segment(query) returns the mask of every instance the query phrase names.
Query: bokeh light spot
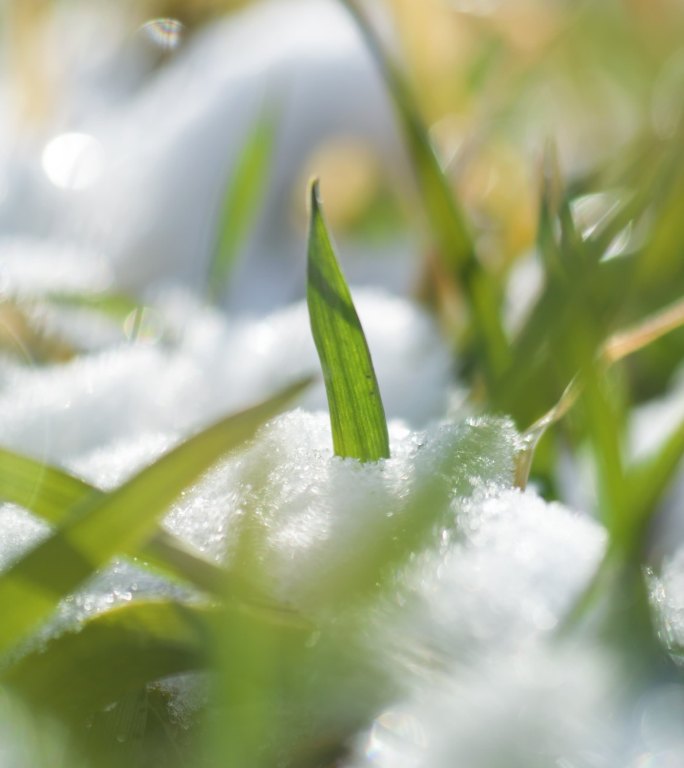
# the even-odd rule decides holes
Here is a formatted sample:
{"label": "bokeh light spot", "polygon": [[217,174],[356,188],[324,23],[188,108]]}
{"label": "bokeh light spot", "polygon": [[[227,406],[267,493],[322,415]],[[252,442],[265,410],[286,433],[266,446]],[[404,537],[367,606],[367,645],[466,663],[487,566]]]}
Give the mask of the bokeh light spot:
{"label": "bokeh light spot", "polygon": [[71,132],[59,135],[48,142],[43,151],[42,158],[43,169],[49,180],[56,186],[62,189],[77,190],[85,189],[93,185],[101,175],[104,165],[104,154],[101,144],[93,137],[84,133]]}

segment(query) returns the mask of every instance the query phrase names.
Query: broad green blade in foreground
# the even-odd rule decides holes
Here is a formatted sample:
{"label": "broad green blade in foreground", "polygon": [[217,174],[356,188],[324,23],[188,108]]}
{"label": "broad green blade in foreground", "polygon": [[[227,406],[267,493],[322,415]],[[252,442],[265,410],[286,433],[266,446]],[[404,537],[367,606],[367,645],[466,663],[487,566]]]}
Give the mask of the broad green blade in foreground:
{"label": "broad green blade in foreground", "polygon": [[52,535],[15,563],[0,579],[0,653],[9,650],[51,613],[60,601],[115,555],[136,549],[153,531],[157,520],[182,490],[195,481],[224,454],[251,438],[263,423],[277,414],[309,385],[310,378],[287,387],[268,400],[224,419],[181,444],[112,493],[83,501]]}
{"label": "broad green blade in foreground", "polygon": [[101,491],[62,470],[52,467],[25,456],[0,448],[0,499],[22,506],[48,522],[55,524],[62,523],[76,504],[80,503],[90,496],[104,495]]}
{"label": "broad green blade in foreground", "polygon": [[54,709],[63,717],[90,713],[162,677],[197,670],[206,662],[212,623],[216,621],[214,609],[168,601],[147,602],[142,600],[110,610],[87,621],[77,632],[69,632],[49,642],[39,650],[24,657],[2,675],[2,682],[37,706]]}
{"label": "broad green blade in foreground", "polygon": [[266,110],[253,128],[243,147],[235,170],[225,192],[219,225],[219,232],[214,255],[210,270],[208,290],[210,298],[215,300],[221,293],[240,249],[244,243],[254,220],[263,194],[275,143],[277,120],[272,110]]}
{"label": "broad green blade in foreground", "polygon": [[323,218],[319,196],[318,182],[313,182],[310,189],[311,211],[308,250],[308,271],[307,298],[312,332],[323,371],[329,407],[335,455],[367,462],[389,457],[389,438],[384,410],[368,346],[346,282],[337,261]]}
{"label": "broad green blade in foreground", "polygon": [[[20,505],[50,523],[60,525],[66,520],[76,507],[87,499],[105,498],[105,493],[60,469],[46,465],[31,458],[0,448],[0,499]],[[205,591],[224,593],[229,575],[223,569],[194,552],[180,540],[160,527],[156,527],[149,538],[137,550],[123,553],[134,557],[139,556],[145,562],[160,569],[170,575],[184,580]]]}

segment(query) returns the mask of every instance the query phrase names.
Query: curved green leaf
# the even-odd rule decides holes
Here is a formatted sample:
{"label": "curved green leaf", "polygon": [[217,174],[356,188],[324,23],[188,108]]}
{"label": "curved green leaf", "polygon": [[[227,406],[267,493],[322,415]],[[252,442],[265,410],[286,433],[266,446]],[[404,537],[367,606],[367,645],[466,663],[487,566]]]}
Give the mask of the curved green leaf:
{"label": "curved green leaf", "polygon": [[90,496],[100,496],[104,493],[68,473],[6,449],[0,448],[0,498],[28,509],[48,522],[55,524],[63,522],[70,510],[76,505]]}
{"label": "curved green leaf", "polygon": [[389,440],[384,410],[368,346],[346,282],[336,259],[323,217],[319,198],[318,181],[311,184],[311,215],[308,250],[308,271],[307,298],[312,332],[323,371],[329,406],[335,455],[366,461],[374,461],[389,457]]}
{"label": "curved green leaf", "polygon": [[[104,498],[105,493],[60,469],[47,465],[25,456],[0,448],[0,499],[22,506],[48,522],[58,525],[64,522],[75,507],[89,498]],[[201,589],[211,592],[224,592],[228,574],[223,569],[200,556],[172,534],[157,526],[150,538],[134,551],[127,553],[173,576],[184,580]]]}
{"label": "curved green leaf", "polygon": [[206,664],[211,626],[215,619],[215,609],[169,601],[139,601],[113,609],[86,622],[78,632],[68,632],[49,642],[45,648],[27,655],[2,674],[3,683],[37,706],[55,709],[62,716],[85,714],[100,708],[160,678],[199,669]]}

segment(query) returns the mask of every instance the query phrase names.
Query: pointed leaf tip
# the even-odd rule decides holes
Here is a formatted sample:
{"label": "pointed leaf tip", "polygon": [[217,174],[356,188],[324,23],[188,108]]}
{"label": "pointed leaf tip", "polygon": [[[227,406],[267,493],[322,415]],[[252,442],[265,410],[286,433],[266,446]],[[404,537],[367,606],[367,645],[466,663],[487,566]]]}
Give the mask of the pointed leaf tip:
{"label": "pointed leaf tip", "polygon": [[367,342],[348,287],[335,255],[323,217],[318,180],[311,182],[311,215],[308,246],[307,297],[312,333],[323,371],[329,407],[335,455],[366,461],[374,461],[389,457],[389,440],[384,410]]}

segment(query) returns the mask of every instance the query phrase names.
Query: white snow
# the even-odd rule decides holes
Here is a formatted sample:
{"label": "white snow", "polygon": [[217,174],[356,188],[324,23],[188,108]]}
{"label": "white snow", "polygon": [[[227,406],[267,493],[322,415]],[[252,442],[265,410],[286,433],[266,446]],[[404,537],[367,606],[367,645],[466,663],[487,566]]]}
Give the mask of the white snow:
{"label": "white snow", "polygon": [[410,699],[378,714],[368,732],[359,737],[355,766],[380,766],[384,768],[440,768],[450,766],[485,768],[502,765],[531,768],[553,766],[619,766],[609,760],[615,755],[616,731],[608,713],[614,701],[610,695],[610,685],[616,681],[605,658],[589,647],[554,649],[537,647],[509,655],[492,654],[487,660],[469,667],[451,668],[416,690]]}
{"label": "white snow", "polygon": [[[230,560],[240,531],[255,530],[262,585],[279,598],[317,616],[325,628],[331,597],[349,599],[344,583],[356,578],[372,548],[407,529],[408,513],[425,515],[425,528],[383,592],[367,605],[366,651],[371,672],[400,692],[358,737],[353,766],[437,766],[459,764],[488,768],[503,754],[511,765],[625,766],[645,743],[642,733],[625,738],[621,694],[612,660],[592,645],[548,645],[551,634],[595,568],[605,544],[605,533],[597,523],[534,495],[509,489],[519,437],[508,422],[491,418],[430,425],[416,432],[400,421],[391,422],[392,460],[366,465],[333,457],[328,416],[299,409],[275,418],[246,449],[229,457],[181,497],[166,522],[169,529],[213,558]],[[63,418],[57,433],[61,450],[54,455],[102,487],[112,487],[165,450],[207,412],[199,404],[190,416],[183,400],[190,388],[166,383],[169,350],[158,344],[114,349],[67,366],[21,373],[35,390],[5,386],[5,424],[15,410],[13,440],[30,450],[43,446],[29,403],[44,403],[43,418]],[[131,565],[119,562],[63,604],[50,632],[137,597],[162,594],[182,597],[187,594]],[[46,531],[22,511],[7,505],[2,508],[2,562],[4,566]],[[208,360],[215,352],[210,331],[225,339],[221,316],[210,313],[180,343],[186,354]],[[661,606],[666,625],[681,633],[681,569],[675,563],[663,577]],[[161,400],[154,409],[140,381],[153,376],[149,392],[160,389]],[[104,410],[106,401],[117,395],[121,412]],[[30,397],[24,410],[11,408],[12,398]],[[96,384],[82,388],[86,370],[94,370]],[[345,704],[348,717],[364,705],[353,699]],[[99,393],[97,402],[85,403],[80,397],[89,390]],[[65,408],[59,392],[72,392],[71,407]],[[671,740],[668,749],[676,756],[679,746]],[[647,714],[657,704],[639,703]],[[654,701],[668,693],[654,688]],[[221,376],[219,365],[206,377]],[[179,407],[183,418],[170,413]]]}
{"label": "white snow", "polygon": [[[433,427],[423,432],[410,432],[397,423],[391,425],[392,459],[365,465],[333,456],[328,415],[295,411],[273,420],[253,447],[214,472],[172,512],[167,522],[171,530],[214,557],[220,557],[228,546],[228,557],[245,528],[257,532],[266,583],[281,599],[321,612],[335,603],[335,594],[341,595],[379,548],[409,531],[408,519],[423,518],[428,539],[444,526],[452,525],[449,502],[452,497],[470,493],[473,487],[489,483],[510,484],[518,436],[508,423],[492,419]],[[426,535],[416,537],[415,547],[420,547]]]}
{"label": "white snow", "polygon": [[[29,367],[5,361],[0,389],[0,445],[67,468],[101,488],[113,488],[177,443],[179,439],[221,415],[266,396],[300,375],[316,372],[319,366],[311,337],[306,306],[302,303],[255,321],[233,320],[220,312],[204,308],[191,296],[175,293],[157,311],[159,324],[165,329],[162,338],[102,345],[98,351],[59,365]],[[409,435],[406,423],[423,424],[445,410],[448,392],[449,355],[428,318],[407,301],[378,292],[358,291],[358,307],[372,346],[377,349],[376,366],[388,413],[403,420],[395,428],[396,434]],[[121,562],[66,602],[63,621],[77,621],[136,595],[170,594],[163,580]],[[44,535],[46,528],[19,509],[3,506],[3,535],[0,545],[0,565],[4,566]],[[216,537],[225,536],[225,490],[213,507],[186,519],[186,539],[217,556]],[[319,416],[309,440],[323,444],[329,455],[331,442],[326,416]],[[321,381],[302,399],[302,407],[325,408],[325,392]],[[185,502],[187,508],[200,508],[203,498],[190,495]]]}
{"label": "white snow", "polygon": [[401,595],[404,604],[397,618],[399,625],[397,636],[403,638],[404,649],[414,653],[418,647],[423,656],[445,660],[457,657],[462,660],[502,649],[514,650],[524,643],[554,630],[594,571],[605,545],[605,532],[594,522],[558,504],[548,504],[531,492],[485,488],[477,490],[471,499],[452,503],[457,528],[443,542],[441,550],[427,552],[408,576]]}
{"label": "white snow", "polygon": [[605,533],[597,524],[557,504],[548,504],[533,494],[493,487],[478,488],[470,498],[452,500],[455,526],[442,537],[442,546],[425,552],[404,575],[390,599],[378,630],[382,661],[393,670],[405,694],[376,716],[369,730],[359,735],[353,765],[410,768],[461,765],[484,768],[504,763],[511,766],[586,765],[581,756],[590,751],[606,759],[616,754],[619,733],[607,712],[616,712],[615,674],[610,657],[592,646],[551,642],[552,634],[595,568],[605,546]]}
{"label": "white snow", "polygon": [[[115,442],[128,441],[135,452],[135,442],[148,434],[167,433],[170,441],[220,416],[267,396],[297,377],[318,373],[319,364],[311,337],[306,306],[304,302],[253,322],[232,319],[219,312],[205,309],[190,299],[171,301],[159,310],[158,323],[167,336],[155,343],[119,343],[61,365],[43,367],[5,366],[0,387],[0,442],[5,446],[74,468],[84,455]],[[378,292],[356,291],[357,305],[372,349],[380,387],[388,416],[418,426],[445,413],[448,397],[450,356],[429,319],[407,301]],[[327,407],[322,380],[306,394],[301,404],[313,409]]]}
{"label": "white snow", "polygon": [[26,237],[0,237],[0,285],[3,295],[21,298],[32,298],[48,294],[100,294],[113,286],[113,275],[104,255],[66,242]]}

